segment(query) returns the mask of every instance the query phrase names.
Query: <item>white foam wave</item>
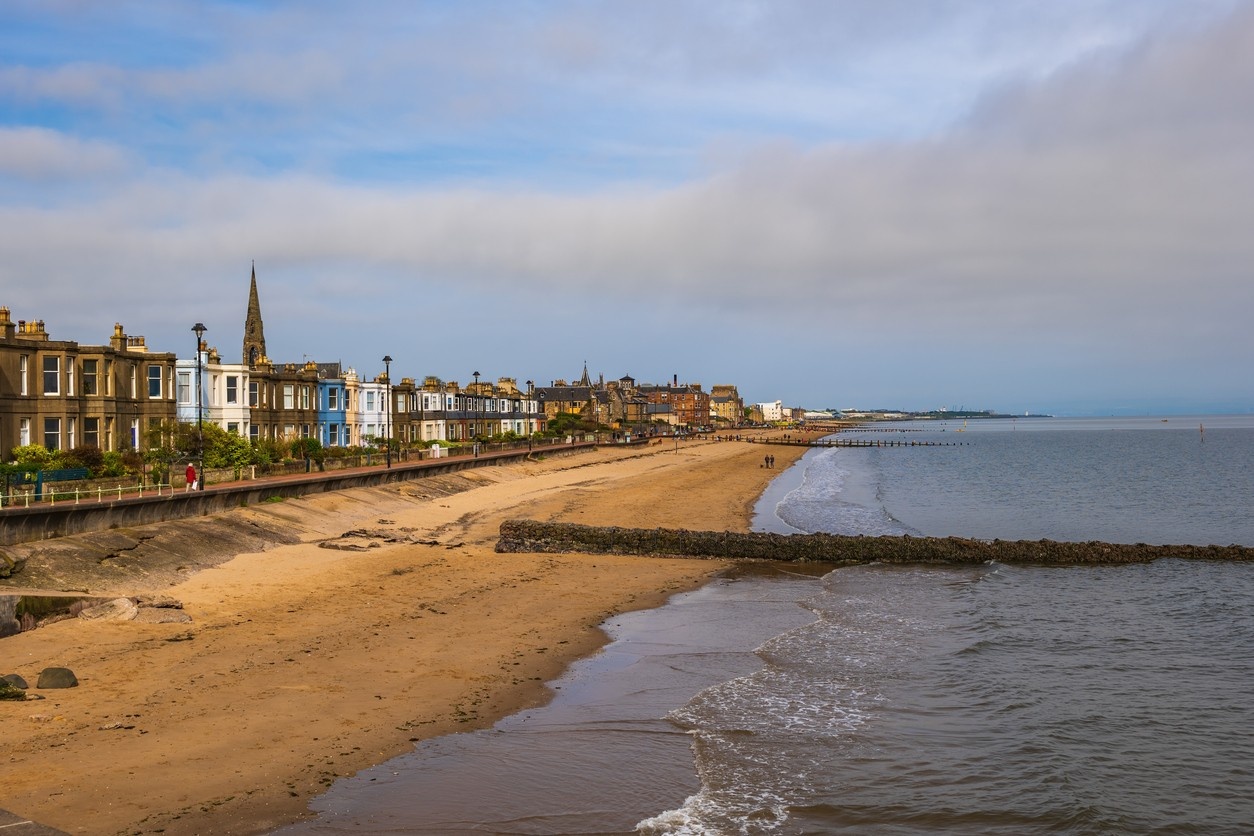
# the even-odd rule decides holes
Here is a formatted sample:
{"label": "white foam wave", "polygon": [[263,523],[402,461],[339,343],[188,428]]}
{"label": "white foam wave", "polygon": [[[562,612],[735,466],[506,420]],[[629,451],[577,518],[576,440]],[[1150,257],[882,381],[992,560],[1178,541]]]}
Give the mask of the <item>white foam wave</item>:
{"label": "white foam wave", "polygon": [[878,499],[876,491],[861,491],[856,498],[850,488],[855,474],[834,451],[826,451],[808,463],[800,485],[783,497],[775,507],[775,515],[789,526],[800,531],[873,536],[911,534],[911,530],[893,517]]}

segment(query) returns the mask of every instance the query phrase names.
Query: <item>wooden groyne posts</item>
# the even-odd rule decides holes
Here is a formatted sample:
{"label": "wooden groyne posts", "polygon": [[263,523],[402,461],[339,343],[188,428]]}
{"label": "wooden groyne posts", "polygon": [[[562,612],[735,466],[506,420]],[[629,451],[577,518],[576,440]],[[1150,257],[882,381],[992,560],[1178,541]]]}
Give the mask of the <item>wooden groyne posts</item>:
{"label": "wooden groyne posts", "polygon": [[853,448],[878,447],[939,447],[962,446],[964,442],[949,442],[891,439],[856,439],[826,438],[807,442],[810,447]]}
{"label": "wooden groyne posts", "polygon": [[794,446],[805,446],[815,448],[864,448],[887,447],[942,447],[963,446],[967,442],[950,442],[896,439],[874,439],[830,438],[800,439],[795,438],[779,439],[764,439],[760,443],[777,445]]}

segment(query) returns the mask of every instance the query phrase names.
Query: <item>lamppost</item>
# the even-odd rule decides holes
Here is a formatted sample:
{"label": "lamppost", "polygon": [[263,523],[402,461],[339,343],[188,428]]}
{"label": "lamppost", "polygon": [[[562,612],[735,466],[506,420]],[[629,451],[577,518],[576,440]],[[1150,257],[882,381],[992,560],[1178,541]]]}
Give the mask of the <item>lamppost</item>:
{"label": "lamppost", "polygon": [[425,421],[426,381],[424,380],[423,387],[418,392],[418,401],[420,417],[419,441],[421,442],[419,446],[419,458],[421,459],[426,440]]}
{"label": "lamppost", "polygon": [[478,437],[480,433],[479,426],[479,417],[480,417],[478,396],[479,390],[479,380],[480,374],[477,370],[471,374],[474,379],[473,404],[474,408],[473,412],[474,418],[472,424],[472,428],[471,435],[473,443],[473,452],[475,457],[478,457],[479,449]]}
{"label": "lamppost", "polygon": [[203,408],[202,385],[202,356],[201,351],[203,334],[207,331],[207,327],[198,321],[192,328],[196,336],[196,399],[198,442],[198,477],[200,488],[204,489],[203,456]]}
{"label": "lamppost", "polygon": [[528,398],[526,405],[526,421],[528,444],[529,451],[533,450],[533,420],[532,401],[534,388],[534,384],[532,380],[526,380]]}
{"label": "lamppost", "polygon": [[385,365],[385,389],[386,401],[385,424],[386,464],[389,469],[391,466],[391,417],[392,405],[390,381],[390,364],[393,359],[390,355],[386,355],[382,358]]}

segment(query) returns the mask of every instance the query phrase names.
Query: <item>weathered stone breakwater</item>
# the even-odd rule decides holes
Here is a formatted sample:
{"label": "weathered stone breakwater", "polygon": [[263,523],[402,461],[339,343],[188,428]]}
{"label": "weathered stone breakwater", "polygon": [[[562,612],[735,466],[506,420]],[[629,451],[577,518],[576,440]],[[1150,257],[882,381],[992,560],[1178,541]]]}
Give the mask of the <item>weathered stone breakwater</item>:
{"label": "weathered stone breakwater", "polygon": [[1014,541],[896,536],[847,536],[822,533],[785,535],[769,533],[743,533],[673,529],[639,529],[517,520],[502,522],[496,552],[568,553],[572,552],[669,557],[796,562],[817,562],[845,565],[872,563],[978,564],[996,560],[1001,563],[1060,565],[1140,563],[1165,558],[1234,561],[1254,561],[1254,548],[1236,545],[1216,546],[1122,544],[1100,542]]}

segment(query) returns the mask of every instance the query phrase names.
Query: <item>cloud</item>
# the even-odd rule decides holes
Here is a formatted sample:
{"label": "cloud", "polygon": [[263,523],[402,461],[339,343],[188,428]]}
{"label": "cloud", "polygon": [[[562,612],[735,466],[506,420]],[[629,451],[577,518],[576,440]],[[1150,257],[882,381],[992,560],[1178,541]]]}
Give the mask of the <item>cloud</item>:
{"label": "cloud", "polygon": [[[356,320],[389,322],[436,296],[447,311],[491,297],[500,316],[540,316],[560,299],[567,319],[594,323],[596,309],[679,312],[664,321],[672,334],[694,312],[692,342],[673,349],[695,354],[731,330],[757,327],[786,341],[807,331],[813,355],[898,345],[904,367],[917,366],[927,347],[962,342],[967,370],[985,352],[988,378],[1005,379],[1024,368],[1062,388],[1100,361],[1140,384],[1192,362],[1254,352],[1246,320],[1254,295],[1245,270],[1254,255],[1244,221],[1254,215],[1254,102],[1254,13],[1248,5],[1217,24],[1151,27],[1171,4],[1137,4],[1129,22],[1099,3],[1103,25],[1086,28],[1035,3],[945,4],[911,30],[928,44],[894,41],[892,21],[919,9],[913,4],[745,4],[714,20],[697,5],[676,4],[657,19],[645,7],[586,4],[511,31],[509,14],[491,26],[453,15],[443,26],[413,20],[375,40],[363,21],[344,23],[344,48],[319,48],[319,38],[343,19],[316,18],[312,29],[279,13],[211,60],[124,69],[82,64],[5,71],[11,85],[49,96],[144,104],[145,119],[176,122],[156,143],[100,142],[38,127],[0,130],[0,174],[28,179],[112,176],[109,189],[0,206],[0,269],[13,306],[42,292],[72,293],[95,313],[122,299],[169,305],[227,306],[192,318],[230,322],[240,300],[204,292],[239,277],[254,257],[263,275]],[[468,175],[440,178],[437,144],[486,161]],[[196,159],[134,160],[167,141],[192,145]],[[376,175],[358,178],[339,154],[379,155]],[[1040,15],[1067,43],[1056,53],[1031,37]],[[597,155],[617,155],[594,179],[562,179]],[[994,35],[1037,55],[1022,63]],[[919,79],[936,55],[937,84]],[[271,56],[256,47],[269,34],[278,44]],[[520,308],[521,300],[548,300],[542,310]],[[404,300],[381,311],[366,300]],[[701,37],[679,34],[695,20]]]}
{"label": "cloud", "polygon": [[32,127],[0,128],[0,175],[30,181],[46,181],[120,174],[132,168],[133,162],[129,154],[109,143],[83,140],[48,129]]}

